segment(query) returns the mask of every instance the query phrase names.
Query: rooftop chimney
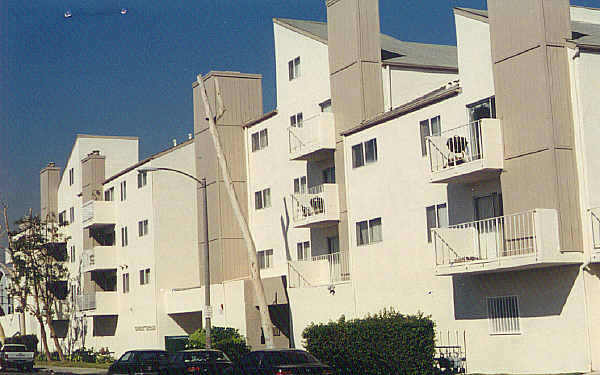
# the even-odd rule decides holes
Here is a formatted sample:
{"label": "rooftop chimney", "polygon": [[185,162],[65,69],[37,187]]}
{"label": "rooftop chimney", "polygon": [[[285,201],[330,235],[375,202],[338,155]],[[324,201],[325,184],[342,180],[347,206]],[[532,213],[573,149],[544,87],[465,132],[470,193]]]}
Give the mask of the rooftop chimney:
{"label": "rooftop chimney", "polygon": [[42,221],[57,221],[58,213],[58,188],[60,181],[60,168],[56,167],[55,162],[49,162],[45,168],[40,171],[40,216]]}

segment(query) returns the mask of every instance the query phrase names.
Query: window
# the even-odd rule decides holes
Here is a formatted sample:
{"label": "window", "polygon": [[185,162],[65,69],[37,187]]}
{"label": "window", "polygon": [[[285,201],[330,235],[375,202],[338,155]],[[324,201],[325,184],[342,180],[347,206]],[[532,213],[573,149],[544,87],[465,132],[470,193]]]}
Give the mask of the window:
{"label": "window", "polygon": [[327,168],[322,171],[322,175],[323,183],[336,183],[335,176],[335,167],[331,167]]}
{"label": "window", "polygon": [[294,192],[295,194],[306,193],[307,189],[307,180],[306,176],[301,176],[303,177],[295,178],[294,181]]}
{"label": "window", "polygon": [[122,247],[124,247],[128,245],[128,230],[126,226],[121,228],[121,237]]}
{"label": "window", "polygon": [[114,201],[114,187],[112,187],[108,189],[104,192],[104,200],[107,201]]}
{"label": "window", "polygon": [[377,144],[376,139],[371,139],[371,140],[352,146],[352,162],[353,168],[357,168],[365,165],[366,164],[375,162],[378,160],[377,151]]}
{"label": "window", "polygon": [[519,314],[519,305],[517,296],[503,296],[499,297],[487,297],[487,309],[489,328],[490,334],[520,334]]}
{"label": "window", "polygon": [[270,193],[270,188],[268,188],[263,190],[255,192],[255,209],[261,209],[266,208],[271,206]]}
{"label": "window", "polygon": [[442,228],[448,226],[448,218],[447,207],[446,203],[426,207],[427,233],[428,242],[432,242],[432,228]]}
{"label": "window", "polygon": [[75,219],[75,214],[74,207],[72,207],[69,209],[69,213],[70,223],[73,223]]}
{"label": "window", "polygon": [[120,184],[120,199],[121,201],[125,201],[126,199],[126,181],[122,181]]}
{"label": "window", "polygon": [[147,172],[144,171],[139,173],[138,172],[137,179],[138,188],[140,188],[147,185]]}
{"label": "window", "polygon": [[148,234],[148,220],[143,220],[138,222],[138,233],[140,237]]}
{"label": "window", "polygon": [[311,257],[310,246],[310,242],[306,241],[304,242],[298,242],[297,245],[297,259],[300,260],[309,260]]}
{"label": "window", "polygon": [[70,168],[69,171],[69,184],[70,186],[74,184],[74,172],[73,168]]}
{"label": "window", "polygon": [[70,261],[71,263],[75,263],[75,247],[73,244],[70,248]]}
{"label": "window", "polygon": [[382,223],[381,218],[374,218],[374,219],[362,221],[356,223],[356,230],[357,244],[358,246],[370,244],[382,241]]}
{"label": "window", "polygon": [[427,156],[427,144],[426,137],[431,136],[439,136],[441,133],[441,116],[437,116],[430,119],[425,119],[427,120],[420,121],[420,130],[421,142],[422,156]]}
{"label": "window", "polygon": [[259,131],[252,134],[252,150],[253,152],[266,148],[268,145],[268,136],[267,129],[264,129]]}
{"label": "window", "polygon": [[140,285],[145,285],[149,283],[150,279],[150,268],[146,268],[148,269],[141,270],[139,271],[140,279]]}
{"label": "window", "polygon": [[60,226],[67,225],[68,223],[68,221],[66,219],[66,211],[63,211],[59,213],[59,224]]}
{"label": "window", "polygon": [[493,96],[468,105],[466,105],[469,117],[469,121],[472,122],[477,121],[483,118],[496,118],[495,97]]}
{"label": "window", "polygon": [[261,251],[258,252],[258,258],[259,268],[262,269],[272,268],[273,266],[273,251],[274,250],[270,249],[269,250],[265,250]]}
{"label": "window", "polygon": [[300,77],[300,57],[296,57],[288,62],[289,79],[290,81]]}
{"label": "window", "polygon": [[294,115],[290,116],[290,126],[295,127],[302,128],[303,126],[303,115],[301,112]]}
{"label": "window", "polygon": [[122,289],[123,293],[128,293],[130,289],[129,284],[129,273],[124,273],[122,276]]}

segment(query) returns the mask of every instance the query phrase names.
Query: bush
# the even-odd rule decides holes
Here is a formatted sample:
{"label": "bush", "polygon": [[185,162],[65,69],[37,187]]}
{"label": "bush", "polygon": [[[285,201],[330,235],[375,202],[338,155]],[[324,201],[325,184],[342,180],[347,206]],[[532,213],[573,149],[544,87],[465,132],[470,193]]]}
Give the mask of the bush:
{"label": "bush", "polygon": [[[250,351],[250,347],[246,343],[245,338],[239,334],[238,330],[233,328],[217,327],[212,327],[211,332],[212,348],[223,351],[233,362],[237,362],[244,355]],[[186,347],[188,349],[205,349],[206,333],[204,329],[199,329],[190,335]]]}
{"label": "bush", "polygon": [[357,319],[348,321],[342,316],[338,322],[331,322],[327,324],[312,324],[304,330],[302,335],[308,351],[325,363],[333,367],[338,374],[358,374],[367,375],[394,374],[429,375],[433,373],[435,348],[434,339],[434,323],[429,317],[425,317],[421,314],[409,316],[398,313],[393,310],[384,310],[378,314],[362,319]]}
{"label": "bush", "polygon": [[37,346],[39,341],[36,335],[32,334],[28,335],[21,335],[9,337],[6,338],[4,344],[20,344],[25,345],[28,351],[37,352]]}

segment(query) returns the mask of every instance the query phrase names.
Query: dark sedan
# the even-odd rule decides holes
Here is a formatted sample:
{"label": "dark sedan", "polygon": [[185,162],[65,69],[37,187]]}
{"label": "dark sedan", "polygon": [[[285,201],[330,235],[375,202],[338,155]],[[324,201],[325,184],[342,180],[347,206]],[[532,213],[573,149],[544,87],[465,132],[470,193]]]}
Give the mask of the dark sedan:
{"label": "dark sedan", "polygon": [[134,374],[139,375],[151,374],[152,375],[164,375],[168,374],[169,360],[168,352],[161,350],[134,350],[126,352],[108,368],[108,375],[125,374],[130,375]]}
{"label": "dark sedan", "polygon": [[169,367],[169,374],[174,375],[184,374],[197,375],[216,375],[229,374],[232,367],[232,363],[228,357],[222,352],[218,350],[204,350],[197,349],[181,351],[171,355],[171,361]]}
{"label": "dark sedan", "polygon": [[284,349],[280,350],[264,350],[254,351],[244,356],[234,370],[233,374],[256,375],[329,375],[333,374],[332,368],[322,363],[317,359],[306,351],[295,349]]}

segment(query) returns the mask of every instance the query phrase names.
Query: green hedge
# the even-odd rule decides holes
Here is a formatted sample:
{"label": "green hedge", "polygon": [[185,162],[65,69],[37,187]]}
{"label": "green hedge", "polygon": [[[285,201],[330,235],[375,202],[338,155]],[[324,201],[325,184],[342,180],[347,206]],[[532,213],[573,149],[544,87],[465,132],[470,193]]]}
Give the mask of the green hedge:
{"label": "green hedge", "polygon": [[338,374],[385,375],[393,374],[428,375],[433,373],[434,369],[435,338],[434,323],[431,319],[420,314],[416,315],[403,315],[392,310],[384,310],[378,314],[365,318],[346,321],[343,315],[338,322],[331,322],[327,324],[312,324],[304,330],[302,334],[307,350],[325,363],[333,367]]}
{"label": "green hedge", "polygon": [[6,337],[4,344],[21,344],[25,345],[28,351],[37,352],[37,346],[39,341],[35,333],[30,335],[21,335],[9,337]]}
{"label": "green hedge", "polygon": [[[211,336],[212,348],[223,351],[234,363],[239,361],[244,355],[250,352],[250,348],[246,343],[245,337],[238,333],[237,329],[226,327],[212,327],[211,332]],[[206,340],[206,331],[201,328],[196,331],[189,336],[186,346],[187,349],[204,349]]]}

